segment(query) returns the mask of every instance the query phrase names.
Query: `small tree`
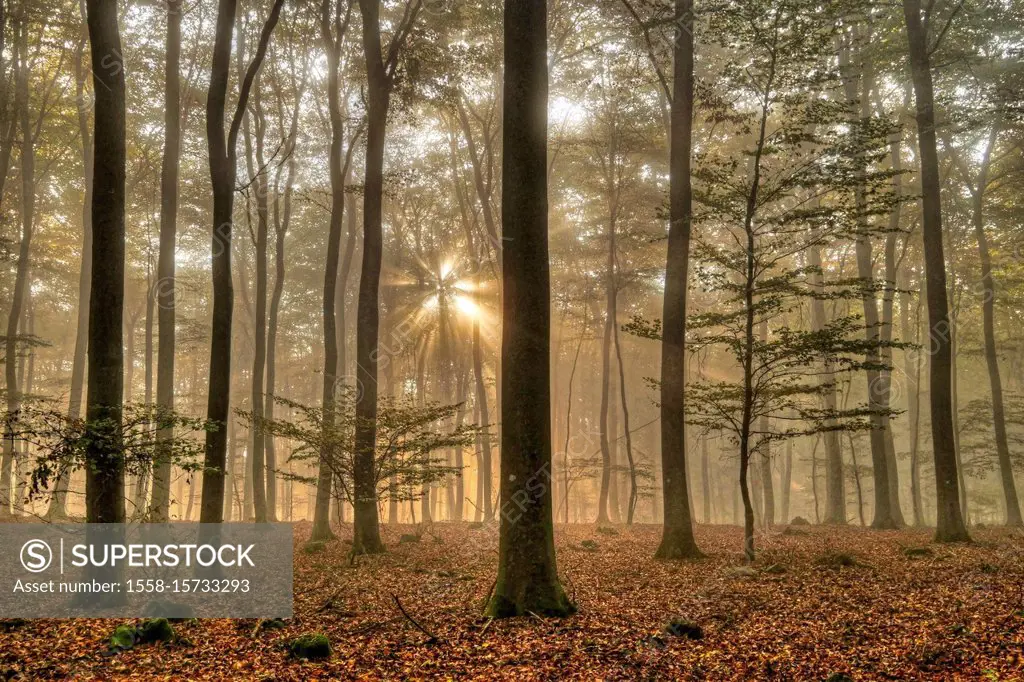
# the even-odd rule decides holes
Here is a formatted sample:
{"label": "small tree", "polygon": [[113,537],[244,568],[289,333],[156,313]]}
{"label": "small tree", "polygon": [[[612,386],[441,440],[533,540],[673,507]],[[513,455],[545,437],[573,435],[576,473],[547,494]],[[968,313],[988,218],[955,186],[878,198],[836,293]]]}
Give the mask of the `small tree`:
{"label": "small tree", "polygon": [[[45,499],[63,492],[57,482],[70,480],[72,474],[86,466],[88,449],[100,447],[112,453],[118,467],[128,476],[142,476],[151,471],[159,443],[162,460],[191,476],[202,468],[203,444],[199,437],[211,428],[208,422],[183,415],[166,408],[143,403],[127,403],[122,407],[120,426],[107,421],[90,423],[86,419],[69,417],[54,400],[34,399],[13,415],[7,415],[5,426],[19,440],[29,445],[36,455],[29,470],[26,491],[27,501]],[[147,520],[147,506],[143,501],[127,514],[132,520]],[[176,434],[170,441],[163,435],[172,429]]]}
{"label": "small tree", "polygon": [[[453,476],[462,476],[461,469],[447,464],[445,456],[433,454],[451,448],[471,446],[482,428],[475,424],[455,424],[454,418],[462,404],[418,403],[413,396],[387,397],[379,398],[377,418],[377,442],[373,470],[373,481],[377,499],[403,501],[419,499],[429,485]],[[354,504],[356,500],[354,481],[356,463],[354,439],[358,417],[355,410],[356,400],[351,389],[346,389],[335,398],[333,414],[326,416],[322,407],[314,407],[276,396],[275,401],[296,414],[294,419],[270,419],[257,417],[251,412],[238,412],[254,427],[297,444],[289,459],[319,462],[330,471],[336,495]],[[292,476],[308,483],[315,481]]]}
{"label": "small tree", "polygon": [[[720,353],[736,362],[734,368],[687,386],[687,421],[706,430],[730,432],[739,449],[741,491],[745,512],[745,556],[754,561],[754,515],[747,475],[752,456],[767,456],[771,442],[821,432],[871,428],[870,417],[879,411],[868,407],[836,408],[822,399],[843,373],[880,370],[878,334],[856,340],[853,335],[864,326],[856,316],[841,317],[810,331],[800,331],[794,318],[808,300],[858,299],[873,282],[822,282],[821,268],[806,261],[806,251],[853,237],[870,216],[887,213],[894,200],[885,187],[893,172],[876,170],[872,164],[885,156],[888,121],[856,119],[841,100],[841,80],[831,61],[831,50],[841,25],[841,8],[800,1],[781,3],[762,1],[726,4],[708,18],[712,35],[727,36],[722,46],[736,55],[722,64],[720,77],[743,96],[731,102],[708,102],[711,122],[731,129],[739,145],[724,143],[703,155],[695,175],[696,222],[692,255],[700,265],[695,276],[714,302],[687,320],[687,347],[691,352]],[[645,337],[661,338],[661,324],[634,320],[629,329]],[[863,187],[870,201],[855,201],[854,187]]]}

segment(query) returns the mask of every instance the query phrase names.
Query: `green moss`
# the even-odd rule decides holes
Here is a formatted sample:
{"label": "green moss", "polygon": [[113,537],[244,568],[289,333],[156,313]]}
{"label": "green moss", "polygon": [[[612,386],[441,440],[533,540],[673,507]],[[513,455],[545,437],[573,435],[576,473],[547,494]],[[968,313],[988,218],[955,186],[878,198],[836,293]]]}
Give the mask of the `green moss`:
{"label": "green moss", "polygon": [[137,631],[136,627],[132,625],[122,624],[117,627],[110,638],[110,642],[111,648],[117,651],[127,650],[133,648],[137,640]]}
{"label": "green moss", "polygon": [[166,642],[173,640],[174,636],[174,630],[172,626],[166,618],[156,618],[144,620],[138,629],[138,634],[139,642],[145,643],[161,641]]}
{"label": "green moss", "polygon": [[301,659],[314,660],[328,658],[331,654],[331,648],[329,640],[327,636],[321,633],[306,633],[301,635],[292,641],[289,646],[289,650],[292,657]]}
{"label": "green moss", "polygon": [[421,541],[421,537],[419,535],[409,534],[402,534],[399,539],[399,544],[418,543]]}

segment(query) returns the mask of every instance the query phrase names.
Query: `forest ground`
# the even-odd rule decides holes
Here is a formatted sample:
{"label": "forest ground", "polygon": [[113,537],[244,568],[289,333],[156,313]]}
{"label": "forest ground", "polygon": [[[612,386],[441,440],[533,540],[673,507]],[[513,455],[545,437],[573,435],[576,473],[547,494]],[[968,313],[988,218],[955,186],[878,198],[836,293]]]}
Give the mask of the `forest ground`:
{"label": "forest ground", "polygon": [[[401,534],[414,534],[414,526],[383,527],[388,553],[349,562],[345,537],[313,555],[303,550],[309,524],[295,526],[295,617],[279,630],[252,620],[203,620],[174,624],[179,642],[146,645],[111,655],[108,637],[120,620],[76,620],[0,621],[0,679],[178,679],[301,680],[365,678],[587,679],[886,680],[1024,680],[1024,535],[1004,529],[974,529],[974,544],[934,545],[927,530],[875,532],[859,528],[783,527],[757,537],[760,552],[755,572],[742,567],[740,527],[700,526],[696,538],[708,557],[699,561],[663,562],[652,560],[660,529],[651,525],[600,530],[593,526],[558,527],[556,535],[559,569],[580,613],[564,620],[530,617],[490,622],[480,615],[496,574],[497,528],[436,524],[417,542],[398,543]],[[305,631],[328,634],[334,651],[327,661],[313,662],[289,658],[287,643]],[[701,627],[700,639],[664,631],[671,619],[683,619]]]}

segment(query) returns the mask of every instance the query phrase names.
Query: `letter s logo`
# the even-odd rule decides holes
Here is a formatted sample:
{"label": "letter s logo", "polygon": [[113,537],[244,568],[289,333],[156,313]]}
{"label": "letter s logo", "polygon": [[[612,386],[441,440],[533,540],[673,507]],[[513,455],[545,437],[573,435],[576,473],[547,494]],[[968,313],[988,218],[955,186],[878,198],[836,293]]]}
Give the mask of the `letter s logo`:
{"label": "letter s logo", "polygon": [[21,550],[20,557],[23,567],[27,570],[33,573],[38,573],[47,569],[52,562],[52,551],[49,545],[44,541],[37,539],[33,539],[25,543]]}

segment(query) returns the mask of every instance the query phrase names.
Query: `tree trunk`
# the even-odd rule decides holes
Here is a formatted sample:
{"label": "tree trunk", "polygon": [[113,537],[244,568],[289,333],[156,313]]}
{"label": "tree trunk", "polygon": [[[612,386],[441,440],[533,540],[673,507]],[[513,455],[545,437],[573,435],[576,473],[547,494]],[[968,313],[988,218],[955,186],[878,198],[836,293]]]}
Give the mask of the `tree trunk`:
{"label": "tree trunk", "polygon": [[[872,411],[870,416],[871,428],[869,433],[873,472],[875,505],[872,527],[883,529],[899,528],[899,523],[893,506],[889,478],[889,464],[886,448],[883,413],[886,408],[882,401],[885,383],[877,369],[871,368],[865,371],[868,408]],[[864,314],[866,340],[872,344],[865,356],[865,363],[877,366],[881,361],[876,345],[880,341],[878,307],[873,285],[874,281],[871,235],[867,212],[867,195],[863,175],[866,171],[865,161],[860,157],[857,182],[854,189],[858,231],[855,244],[857,268]],[[857,106],[859,99],[858,82],[867,80],[866,64],[859,69],[853,65],[849,46],[843,46],[840,51],[840,62],[847,105],[852,115],[862,115]]]}
{"label": "tree trunk", "polygon": [[547,145],[547,4],[542,0],[506,0],[504,12],[505,63],[503,109],[502,210],[503,237],[502,264],[501,453],[501,513],[498,572],[487,614],[496,618],[531,614],[563,617],[575,611],[559,583],[554,549],[552,511],[550,375],[550,277],[548,256]]}
{"label": "tree trunk", "polygon": [[[323,293],[322,319],[324,339],[324,366],[322,390],[323,426],[325,435],[333,429],[338,409],[339,380],[336,302],[339,255],[345,203],[344,184],[344,126],[340,98],[340,78],[341,50],[350,15],[346,13],[342,23],[340,0],[335,5],[335,12],[332,19],[330,0],[323,0],[321,7],[321,36],[328,55],[328,106],[331,129],[331,139],[328,162],[332,192]],[[321,541],[335,538],[330,526],[331,496],[335,472],[333,463],[336,453],[324,450],[320,455],[311,541]],[[361,401],[363,396],[357,387],[356,399]]]}
{"label": "tree trunk", "polygon": [[[34,137],[29,114],[29,66],[27,56],[27,29],[24,18],[19,18],[15,26],[17,58],[18,64],[16,79],[15,107],[22,133],[21,166],[22,192],[22,229],[15,275],[15,280],[5,337],[5,369],[7,414],[13,416],[20,411],[21,400],[17,372],[18,332],[26,297],[33,231],[35,199],[35,160]],[[0,516],[9,514],[13,496],[11,487],[13,466],[16,453],[16,442],[13,428],[7,428],[4,435],[0,468]]]}
{"label": "tree trunk", "polygon": [[[161,175],[160,238],[155,297],[158,307],[157,411],[171,412],[174,407],[175,316],[175,253],[179,166],[181,139],[180,68],[182,0],[168,0],[167,9],[164,118],[165,124],[164,148]],[[161,425],[157,432],[157,442],[153,468],[153,483],[149,514],[150,521],[165,522],[169,519],[169,507],[171,468],[170,452],[173,429]]]}
{"label": "tree trunk", "polygon": [[922,194],[922,219],[929,320],[930,362],[930,393],[933,451],[936,481],[937,526],[936,541],[969,541],[958,498],[956,455],[954,449],[953,419],[951,397],[951,357],[945,263],[943,252],[942,216],[931,68],[926,28],[922,23],[920,0],[903,0],[913,84],[915,93]]}
{"label": "tree trunk", "polygon": [[662,339],[661,376],[661,456],[662,462],[664,523],[662,539],[655,556],[664,559],[677,559],[702,555],[695,544],[688,492],[684,411],[686,305],[688,282],[690,236],[692,220],[691,158],[694,79],[694,48],[692,0],[675,0],[675,22],[673,98],[671,112],[670,167],[670,215],[663,310],[664,325]]}
{"label": "tree trunk", "polygon": [[123,336],[122,315],[124,298],[126,145],[125,140],[125,84],[116,0],[86,0],[95,99],[94,122],[95,166],[91,214],[93,229],[92,261],[104,265],[92,270],[89,321],[88,358],[88,384],[86,410],[88,437],[86,448],[86,520],[90,523],[123,523],[125,519],[123,462],[121,448],[121,405],[123,386]]}
{"label": "tree trunk", "polygon": [[[763,506],[763,522],[766,529],[770,529],[774,526],[775,516],[775,497],[772,472],[772,461],[771,440],[763,442],[763,452],[759,453],[761,457],[760,465]],[[758,429],[764,434],[769,434],[771,430],[770,416],[762,415],[759,419]],[[765,318],[759,324],[759,335],[761,343],[768,343],[768,323]]]}
{"label": "tree trunk", "polygon": [[1017,527],[1024,525],[1014,479],[1005,422],[1005,411],[995,335],[995,286],[984,220],[984,200],[987,187],[992,153],[997,141],[1001,124],[997,121],[993,125],[975,185],[972,220],[978,245],[981,271],[984,344],[984,349],[992,397],[993,419],[997,457],[1005,503],[1005,520],[1007,525]]}
{"label": "tree trunk", "polygon": [[[265,162],[263,150],[266,126],[266,119],[263,111],[261,85],[257,82],[252,98],[253,108],[246,120],[244,133],[247,151],[246,157],[249,173],[254,183],[257,216],[255,236],[255,300],[253,322],[253,351],[250,394],[250,406],[254,418],[250,429],[251,439],[251,448],[247,462],[251,468],[254,511],[254,518],[257,523],[264,523],[273,518],[268,512],[267,503],[265,453],[266,432],[262,425],[266,395],[264,388],[266,363],[269,224],[269,184],[264,170]],[[250,131],[250,123],[255,131]]]}
{"label": "tree trunk", "polygon": [[609,238],[610,242],[606,275],[606,310],[601,349],[601,374],[599,428],[599,441],[601,456],[601,473],[598,506],[597,525],[612,523],[614,513],[617,521],[617,508],[610,505],[610,497],[612,485],[612,457],[610,439],[609,411],[614,408],[610,405],[611,381],[610,355],[615,306],[614,243],[614,224],[611,223]]}
{"label": "tree trunk", "polygon": [[[837,525],[847,524],[845,482],[840,435],[838,431],[828,430],[822,434],[824,449],[825,491],[825,523]],[[824,288],[824,279],[822,271],[821,245],[814,239],[808,250],[808,263],[812,270],[810,277],[810,284],[821,292]],[[821,331],[827,323],[824,299],[816,297],[811,300],[810,320],[812,331]],[[835,386],[823,390],[822,405],[826,411],[835,412],[837,403]],[[820,384],[833,384],[835,375],[828,374],[826,365],[826,373],[819,377]]]}
{"label": "tree trunk", "polygon": [[[920,425],[920,377],[921,352],[917,350],[905,349],[903,353],[904,363],[904,372],[910,384],[907,391],[908,431],[908,439],[911,475],[911,495],[914,524],[917,528],[925,525],[921,489],[919,451]],[[915,306],[916,312],[912,327],[910,309],[911,305],[910,280],[909,275],[905,275],[903,280],[900,306],[901,316],[901,341],[918,345],[920,341],[919,299]]]}
{"label": "tree trunk", "polygon": [[280,15],[283,0],[276,0],[262,29],[255,55],[249,64],[241,84],[235,111],[226,136],[224,128],[232,42],[232,30],[237,9],[237,0],[219,0],[210,81],[206,110],[206,122],[213,201],[212,262],[213,300],[207,419],[217,427],[206,432],[200,520],[204,523],[222,522],[227,439],[227,424],[229,420],[233,299],[231,260],[233,218],[233,202],[237,161],[237,140],[252,85],[265,56],[269,40]]}
{"label": "tree trunk", "polygon": [[356,341],[357,382],[360,396],[356,404],[356,421],[354,443],[353,489],[354,523],[353,553],[375,554],[385,550],[380,537],[375,474],[377,399],[377,360],[379,329],[379,290],[383,249],[382,214],[384,151],[392,78],[382,52],[380,18],[380,0],[359,0],[363,26],[362,33],[367,72],[367,131],[363,215],[363,249],[358,298]]}
{"label": "tree trunk", "polygon": [[785,447],[785,455],[780,487],[781,491],[781,519],[784,524],[788,523],[790,519],[790,505],[792,474],[793,447],[792,440],[787,440]]}

